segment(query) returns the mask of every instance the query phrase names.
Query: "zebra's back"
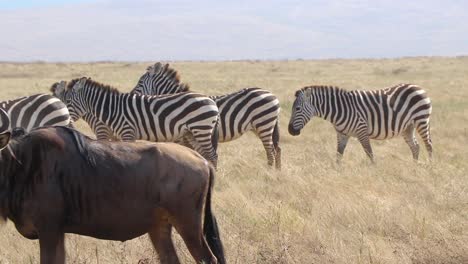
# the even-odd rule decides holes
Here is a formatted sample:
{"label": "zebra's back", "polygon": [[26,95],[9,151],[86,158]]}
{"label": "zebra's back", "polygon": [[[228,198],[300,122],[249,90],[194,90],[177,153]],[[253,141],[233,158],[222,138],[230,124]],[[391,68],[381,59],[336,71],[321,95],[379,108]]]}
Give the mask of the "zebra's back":
{"label": "zebra's back", "polygon": [[211,97],[216,103],[218,107],[220,115],[219,134],[219,140],[222,142],[226,142],[237,138],[247,131],[256,129],[258,133],[262,133],[262,127],[267,130],[272,129],[276,122],[280,109],[279,102],[276,96],[269,91],[258,88],[246,88],[234,93],[220,96],[213,96]]}
{"label": "zebra's back", "polygon": [[9,114],[11,121],[10,128],[20,127],[28,131],[36,127],[47,126],[67,126],[70,122],[70,117],[66,105],[54,96],[46,94],[35,94],[37,95],[28,96],[2,102],[0,102],[0,106]]}
{"label": "zebra's back", "polygon": [[369,130],[369,137],[373,139],[387,139],[401,134],[409,125],[429,119],[432,109],[431,101],[425,90],[416,85],[410,84],[400,84],[395,86],[390,87],[379,90],[369,91],[352,91],[351,93],[359,96],[361,104],[358,104],[359,109],[366,117]]}

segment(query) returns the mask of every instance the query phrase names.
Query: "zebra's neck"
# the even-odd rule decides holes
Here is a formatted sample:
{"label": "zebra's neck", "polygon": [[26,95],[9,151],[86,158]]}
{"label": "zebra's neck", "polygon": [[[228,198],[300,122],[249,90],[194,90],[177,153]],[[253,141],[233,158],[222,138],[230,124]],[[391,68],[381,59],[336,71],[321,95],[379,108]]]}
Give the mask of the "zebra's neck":
{"label": "zebra's neck", "polygon": [[351,93],[345,90],[335,87],[322,87],[319,89],[313,89],[312,92],[311,101],[312,105],[316,106],[317,111],[316,115],[334,124],[338,124],[342,118],[346,115],[352,114],[354,111],[353,102],[355,101]]}
{"label": "zebra's neck", "polygon": [[110,127],[113,127],[115,122],[119,120],[123,117],[123,112],[118,110],[123,109],[123,105],[128,98],[132,96],[136,96],[138,95],[125,94],[114,91],[111,91],[92,87],[88,87],[84,92],[84,100],[83,105],[85,110],[85,114],[93,114],[96,118]]}

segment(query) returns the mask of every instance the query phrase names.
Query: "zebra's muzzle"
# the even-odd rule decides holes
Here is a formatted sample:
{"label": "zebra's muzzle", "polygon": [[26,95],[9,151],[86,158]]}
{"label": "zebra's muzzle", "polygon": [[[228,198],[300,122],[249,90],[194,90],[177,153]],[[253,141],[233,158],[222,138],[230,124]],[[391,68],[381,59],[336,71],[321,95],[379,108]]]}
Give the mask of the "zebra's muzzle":
{"label": "zebra's muzzle", "polygon": [[288,129],[288,131],[291,135],[296,136],[300,134],[300,130],[293,128],[293,125],[291,124],[289,124]]}

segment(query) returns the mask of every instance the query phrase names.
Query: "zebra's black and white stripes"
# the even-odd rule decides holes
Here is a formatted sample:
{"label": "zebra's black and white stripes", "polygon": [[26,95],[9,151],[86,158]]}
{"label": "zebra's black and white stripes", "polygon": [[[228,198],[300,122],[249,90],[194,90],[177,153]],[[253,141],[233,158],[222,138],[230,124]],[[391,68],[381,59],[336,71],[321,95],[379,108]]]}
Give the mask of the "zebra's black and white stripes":
{"label": "zebra's black and white stripes", "polygon": [[419,146],[415,136],[415,130],[421,137],[431,158],[432,156],[432,145],[429,121],[432,109],[431,101],[424,90],[414,84],[400,84],[395,86],[379,90],[369,91],[358,90],[354,91],[348,91],[336,87],[322,86],[311,86],[302,88],[296,92],[289,127],[290,134],[299,135],[300,131],[312,117],[317,116],[329,121],[333,124],[337,132],[338,143],[337,148],[338,155],[337,160],[339,161],[347,144],[349,137],[357,137],[369,158],[374,159],[369,139],[388,139],[402,134],[412,153],[414,159],[418,159],[419,151]]}
{"label": "zebra's black and white stripes", "polygon": [[131,141],[139,139],[152,141],[165,142],[180,140],[184,137],[188,139],[193,147],[216,167],[217,157],[215,146],[216,138],[212,138],[215,132],[219,113],[215,102],[207,97],[197,93],[181,93],[173,95],[159,96],[150,96],[120,93],[112,87],[103,85],[87,78],[73,79],[67,86],[68,94],[65,96],[72,120],[76,120],[87,114],[91,114],[110,129],[116,136],[125,141]]}
{"label": "zebra's black and white stripes", "polygon": [[[219,109],[220,118],[219,125],[219,142],[227,142],[236,139],[248,131],[252,131],[260,138],[265,149],[269,165],[275,164],[278,169],[281,167],[281,150],[279,146],[279,116],[280,108],[278,98],[270,92],[266,90],[258,88],[247,88],[233,93],[219,96],[210,96],[216,103]],[[158,95],[172,93],[184,92],[188,90],[188,85],[180,83],[177,73],[166,64],[164,66],[159,62],[147,68],[146,73],[142,75],[132,93],[137,93],[151,95]]]}
{"label": "zebra's black and white stripes", "polygon": [[70,117],[69,112],[65,104],[55,97],[48,94],[35,94],[37,95],[28,96],[6,101],[0,102],[0,107],[6,111],[10,118],[10,128],[20,127],[29,132],[33,128],[45,126],[67,126],[70,122]]}
{"label": "zebra's black and white stripes", "polygon": [[[89,125],[91,129],[95,134],[98,140],[117,140],[120,139],[116,136],[114,134],[108,126],[102,122],[95,116],[89,113],[87,113],[82,117],[85,122]],[[53,95],[58,98],[63,102],[67,102],[67,100],[70,100],[71,93],[71,89],[69,90],[66,89],[67,84],[64,80],[53,84],[50,89]],[[76,120],[70,120],[74,122],[78,120]]]}
{"label": "zebra's black and white stripes", "polygon": [[177,72],[173,69],[169,67],[169,64],[162,65],[159,61],[147,68],[146,73],[141,76],[138,81],[137,84],[131,92],[132,93],[147,95],[157,95],[172,94],[189,91],[189,85],[180,82],[180,79]]}

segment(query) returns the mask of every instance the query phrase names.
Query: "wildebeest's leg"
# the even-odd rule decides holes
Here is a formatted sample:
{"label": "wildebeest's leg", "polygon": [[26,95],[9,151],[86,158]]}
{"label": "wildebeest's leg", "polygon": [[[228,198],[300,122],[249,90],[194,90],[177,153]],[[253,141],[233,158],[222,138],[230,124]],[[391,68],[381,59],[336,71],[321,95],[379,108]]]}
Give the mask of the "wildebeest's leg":
{"label": "wildebeest's leg", "polygon": [[65,258],[64,237],[64,233],[58,232],[39,232],[40,256],[40,264],[61,264],[65,263]]}
{"label": "wildebeest's leg", "polygon": [[194,217],[193,215],[186,215],[183,223],[179,222],[175,225],[178,232],[181,236],[190,252],[198,264],[199,263],[216,264],[217,260],[211,251],[203,234],[201,220],[201,216]]}
{"label": "wildebeest's leg", "polygon": [[153,245],[157,252],[160,260],[161,264],[176,264],[180,263],[173,244],[171,236],[172,227],[169,222],[165,219],[161,217],[162,218],[158,219],[153,227],[148,233]]}
{"label": "wildebeest's leg", "polygon": [[374,158],[372,149],[370,144],[370,140],[368,135],[367,126],[366,127],[362,126],[357,132],[357,135],[358,139],[365,151],[368,157],[370,158],[371,162],[374,162]]}
{"label": "wildebeest's leg", "polygon": [[404,132],[403,130],[403,136],[405,141],[408,145],[409,146],[413,156],[414,161],[418,160],[419,150],[419,145],[416,139],[415,134],[415,129],[413,124],[412,124],[408,126]]}
{"label": "wildebeest's leg", "polygon": [[177,207],[177,211],[172,212],[171,222],[174,226],[184,241],[191,254],[197,263],[216,264],[217,262],[216,258],[212,252],[204,236],[202,223],[203,210],[203,204],[206,200],[207,189],[206,191],[202,191],[193,195],[193,203],[184,203]]}
{"label": "wildebeest's leg", "polygon": [[339,132],[337,132],[337,153],[336,162],[339,163],[340,163],[344,153],[344,151],[348,142],[349,138],[350,137]]}

